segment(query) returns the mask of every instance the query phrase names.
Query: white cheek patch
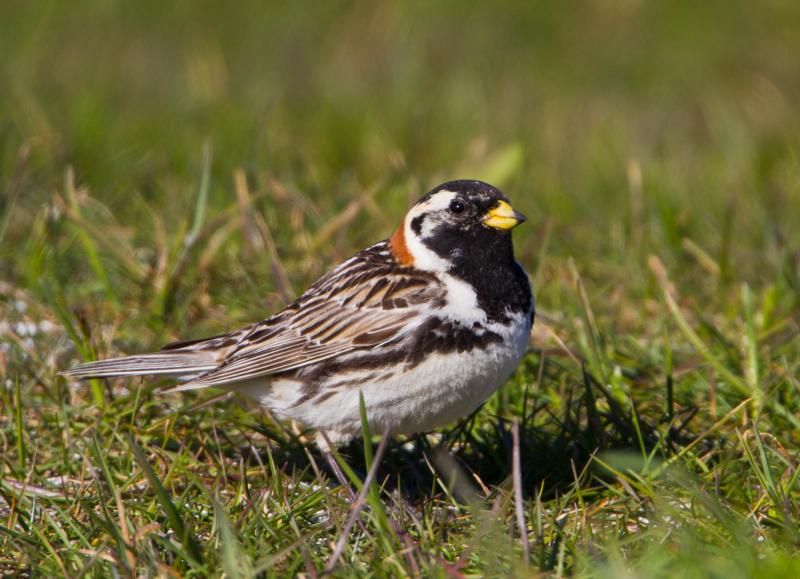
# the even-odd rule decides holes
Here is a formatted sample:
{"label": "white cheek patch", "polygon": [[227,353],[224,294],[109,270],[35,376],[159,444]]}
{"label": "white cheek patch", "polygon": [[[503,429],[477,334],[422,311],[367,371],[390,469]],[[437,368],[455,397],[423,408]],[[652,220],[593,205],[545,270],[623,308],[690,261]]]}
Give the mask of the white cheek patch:
{"label": "white cheek patch", "polygon": [[420,230],[419,237],[423,239],[426,239],[431,237],[434,231],[442,221],[439,216],[439,214],[428,214],[422,223],[422,226]]}
{"label": "white cheek patch", "polygon": [[448,270],[450,266],[450,262],[444,259],[423,244],[420,237],[411,230],[410,222],[405,223],[405,236],[406,246],[409,252],[414,257],[414,266],[421,270],[435,272],[444,272]]}

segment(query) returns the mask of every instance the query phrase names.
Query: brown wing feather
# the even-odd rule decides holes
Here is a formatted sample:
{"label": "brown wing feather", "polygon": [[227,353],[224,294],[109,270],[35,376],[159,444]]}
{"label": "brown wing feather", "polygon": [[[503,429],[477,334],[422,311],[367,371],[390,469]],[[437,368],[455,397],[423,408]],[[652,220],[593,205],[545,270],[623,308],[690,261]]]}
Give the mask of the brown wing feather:
{"label": "brown wing feather", "polygon": [[180,386],[180,390],[217,386],[293,370],[359,349],[369,348],[400,338],[412,319],[420,313],[422,304],[441,301],[445,293],[436,278],[427,273],[398,265],[390,255],[374,246],[349,260],[318,281],[296,302],[274,317],[253,326],[217,368],[198,378]]}

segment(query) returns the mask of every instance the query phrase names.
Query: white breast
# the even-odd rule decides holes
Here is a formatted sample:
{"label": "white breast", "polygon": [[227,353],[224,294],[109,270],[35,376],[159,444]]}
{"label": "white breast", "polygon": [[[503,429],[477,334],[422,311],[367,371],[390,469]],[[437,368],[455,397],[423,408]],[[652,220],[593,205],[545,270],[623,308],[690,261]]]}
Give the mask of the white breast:
{"label": "white breast", "polygon": [[337,438],[345,439],[360,433],[359,393],[363,393],[372,431],[378,434],[388,428],[391,434],[407,434],[426,431],[454,421],[471,413],[508,379],[527,350],[531,321],[526,314],[517,314],[509,325],[492,324],[487,328],[503,336],[503,342],[490,344],[484,349],[475,349],[470,352],[442,354],[432,353],[418,364],[404,371],[399,367],[385,367],[375,378],[375,370],[361,371],[365,377],[369,371],[375,379],[361,384],[353,385],[361,376],[357,373],[349,373],[346,377],[333,377],[325,384],[320,385],[320,391],[332,393],[323,401],[310,400],[301,401],[302,383],[293,380],[279,379],[268,382],[263,380],[237,385],[236,389],[255,398],[281,417],[295,419],[309,426],[327,431]]}

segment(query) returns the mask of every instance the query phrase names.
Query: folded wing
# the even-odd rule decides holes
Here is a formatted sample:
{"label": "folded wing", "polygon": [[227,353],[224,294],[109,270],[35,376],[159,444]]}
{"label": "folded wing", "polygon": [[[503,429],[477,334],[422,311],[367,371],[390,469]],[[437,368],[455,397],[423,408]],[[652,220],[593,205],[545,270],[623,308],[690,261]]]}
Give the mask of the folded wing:
{"label": "folded wing", "polygon": [[311,288],[300,300],[276,316],[257,325],[215,369],[177,388],[181,390],[223,385],[294,370],[360,349],[368,349],[399,339],[416,326],[423,308],[429,307],[432,297],[443,297],[443,289],[425,276],[418,278],[407,272],[403,275],[381,275],[377,273],[352,285],[333,284],[330,288],[320,284]]}

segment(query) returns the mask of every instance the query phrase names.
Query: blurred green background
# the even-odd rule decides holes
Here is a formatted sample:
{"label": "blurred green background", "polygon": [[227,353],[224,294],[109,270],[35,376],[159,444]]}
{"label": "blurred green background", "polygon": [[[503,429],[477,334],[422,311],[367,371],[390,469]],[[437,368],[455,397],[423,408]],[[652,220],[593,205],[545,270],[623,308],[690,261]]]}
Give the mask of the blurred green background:
{"label": "blurred green background", "polygon": [[[178,184],[198,175],[203,142],[213,144],[214,197],[222,198],[234,167],[292,182],[313,198],[344,204],[354,188],[418,178],[421,190],[445,178],[468,176],[478,158],[514,147],[506,187],[538,220],[553,215],[566,225],[592,224],[596,243],[607,243],[609,206],[621,211],[628,195],[626,170],[631,160],[641,164],[648,212],[680,206],[688,210],[682,220],[702,223],[711,243],[731,201],[744,222],[767,215],[787,232],[798,219],[796,147],[800,96],[800,9],[792,1],[628,2],[583,1],[566,3],[378,2],[274,3],[252,2],[4,2],[0,10],[0,123],[0,166],[6,187],[13,180],[20,204],[33,206],[61,184],[61,169],[71,163],[79,180],[124,219],[133,194],[162,203],[164,194],[183,195]],[[31,150],[21,183],[14,180],[22,147]],[[678,223],[668,226],[657,244],[673,242]]]}
{"label": "blurred green background", "polygon": [[[681,245],[687,236],[718,263],[723,278],[758,279],[764,272],[765,249],[777,243],[797,244],[800,216],[797,155],[800,91],[800,8],[792,1],[629,2],[512,2],[501,5],[466,2],[327,2],[322,4],[242,2],[4,2],[0,10],[0,170],[6,219],[2,240],[5,252],[28,239],[34,214],[64,183],[64,167],[73,166],[75,178],[125,226],[138,226],[156,210],[170,228],[192,213],[207,142],[212,150],[210,203],[213,211],[234,200],[232,172],[243,168],[256,192],[280,186],[307,197],[317,209],[317,228],[365,189],[375,192],[386,220],[360,218],[337,247],[343,254],[387,234],[412,199],[443,179],[477,177],[495,180],[537,225],[520,232],[530,260],[546,231],[551,255],[586,255],[584,267],[591,270],[596,258],[629,268],[653,252],[675,267],[684,259],[696,263]],[[7,279],[22,275],[12,258],[3,260],[2,273]],[[279,247],[292,259],[290,244],[277,229]],[[267,203],[259,206],[277,226],[276,210]],[[297,278],[300,286],[318,271]],[[129,232],[150,239],[151,231]]]}
{"label": "blurred green background", "polygon": [[[800,397],[800,3],[794,0],[499,2],[380,2],[42,1],[7,0],[0,4],[0,371],[1,476],[47,485],[51,472],[94,477],[67,457],[86,454],[86,431],[104,440],[117,481],[134,476],[127,429],[145,440],[150,423],[168,422],[182,443],[219,445],[209,435],[220,423],[238,446],[253,431],[254,413],[228,402],[184,414],[165,405],[164,398],[124,387],[68,387],[55,373],[80,358],[146,351],[174,338],[199,337],[263,318],[348,254],[389,235],[411,202],[434,185],[453,178],[484,178],[501,187],[531,222],[515,231],[517,252],[534,280],[540,312],[530,355],[517,377],[488,403],[468,432],[479,439],[493,430],[493,416],[526,416],[544,441],[556,438],[563,425],[531,410],[535,405],[581,429],[588,424],[578,405],[583,386],[579,357],[617,399],[666,431],[664,407],[698,410],[692,432],[704,432],[729,412],[747,411],[717,433],[731,454],[679,451],[700,488],[722,501],[735,520],[756,526],[738,535],[721,519],[692,514],[680,524],[698,534],[672,541],[672,527],[639,535],[641,506],[624,502],[633,479],[586,498],[575,481],[581,506],[604,518],[611,502],[626,514],[596,523],[597,542],[578,525],[563,533],[558,498],[539,509],[539,569],[553,569],[567,544],[567,569],[591,572],[598,543],[611,560],[607,576],[619,576],[638,549],[661,563],[663,575],[700,568],[727,577],[755,573],[767,552],[774,570],[796,557],[798,541],[797,457]],[[431,515],[417,538],[425,549],[453,562],[473,535],[452,531],[453,548],[436,534],[444,524]],[[14,538],[11,561],[59,569],[41,545]],[[92,495],[73,508],[93,545],[114,542],[90,518],[100,499]],[[48,531],[50,540],[71,553],[63,569],[78,570],[86,559],[75,536]],[[773,435],[758,466],[738,428],[756,427]],[[649,481],[639,493],[693,501],[699,496]],[[251,556],[260,557],[259,519],[248,519],[241,539]],[[185,464],[215,474],[216,451]],[[138,524],[159,512],[152,497],[147,510],[128,505]],[[187,513],[210,526],[208,496],[192,494],[207,514]],[[474,555],[469,570],[498,568]],[[273,537],[275,551],[297,539]],[[488,443],[483,458],[504,455]],[[298,554],[292,570],[308,563]],[[185,482],[181,465],[171,475]],[[500,515],[514,518],[509,502]]]}

